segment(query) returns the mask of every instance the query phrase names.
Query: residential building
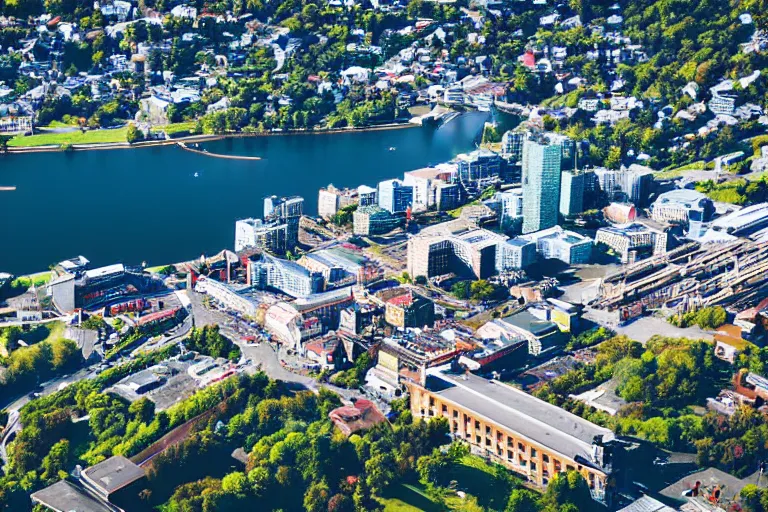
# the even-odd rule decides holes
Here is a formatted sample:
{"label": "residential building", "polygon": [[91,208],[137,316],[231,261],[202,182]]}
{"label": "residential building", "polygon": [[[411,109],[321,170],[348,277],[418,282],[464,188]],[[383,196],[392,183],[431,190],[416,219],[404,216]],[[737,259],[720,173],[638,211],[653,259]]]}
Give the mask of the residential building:
{"label": "residential building", "polygon": [[377,193],[377,189],[364,185],[360,185],[357,190],[358,196],[358,202],[359,206],[366,206],[371,205],[378,204]]}
{"label": "residential building", "polygon": [[448,273],[469,274],[479,278],[486,278],[496,273],[497,248],[508,239],[504,236],[484,229],[477,228],[472,224],[460,219],[425,228],[419,235],[411,237],[408,241],[408,271],[412,277],[420,276],[431,277]]}
{"label": "residential building", "polygon": [[714,203],[704,194],[694,190],[686,189],[678,189],[660,194],[657,199],[651,206],[651,217],[655,220],[661,222],[672,222],[686,224],[690,222],[695,223],[702,223],[710,221],[715,211]]}
{"label": "residential building", "polygon": [[495,197],[499,205],[499,224],[502,229],[510,229],[516,223],[521,223],[523,218],[524,206],[523,188],[515,188],[507,191],[497,193]]}
{"label": "residential building", "polygon": [[529,233],[551,228],[557,224],[558,218],[560,185],[561,177],[561,146],[557,143],[551,143],[543,137],[528,139],[523,144],[523,224],[522,233]]}
{"label": "residential building", "polygon": [[199,293],[204,293],[228,309],[239,312],[241,314],[248,317],[255,317],[258,308],[258,304],[252,300],[244,293],[249,287],[247,286],[239,286],[226,284],[204,276],[200,276],[195,285],[195,290]]}
{"label": "residential building", "polygon": [[600,501],[611,501],[610,490],[614,472],[613,458],[615,435],[609,429],[599,426],[504,383],[494,380],[487,380],[466,372],[455,373],[445,366],[427,370],[423,382],[405,381],[411,396],[411,411],[413,416],[427,421],[437,417],[446,417],[453,438],[467,442],[476,451],[520,474],[531,484],[544,489],[556,474],[570,470],[580,472],[585,479],[593,497]]}
{"label": "residential building", "polygon": [[304,267],[294,262],[273,257],[265,253],[257,261],[249,260],[247,270],[250,284],[258,289],[274,289],[293,297],[306,297],[312,294],[322,292],[324,288],[324,280],[322,274],[310,271]]}
{"label": "residential building", "polygon": [[391,231],[400,225],[401,219],[393,215],[388,211],[376,205],[368,205],[370,206],[359,207],[353,214],[353,234],[358,235],[367,236],[384,234]]}
{"label": "residential building", "polygon": [[[458,195],[459,189],[451,186],[456,180],[457,171],[455,166],[442,164],[435,167],[429,167],[407,172],[404,175],[403,184],[408,187],[412,187],[413,191],[412,208],[413,211],[425,211],[433,208],[438,205],[437,191],[440,186],[449,187]],[[449,201],[449,198],[443,198],[443,202]]]}
{"label": "residential building", "polygon": [[318,202],[318,214],[321,218],[328,219],[332,218],[341,208],[357,203],[357,192],[347,189],[338,189],[331,184],[328,187],[319,189]]}
{"label": "residential building", "polygon": [[287,224],[277,223],[272,222],[268,223],[260,219],[249,218],[236,221],[235,250],[238,252],[248,248],[257,248],[277,254],[283,254],[287,251],[288,228]]}
{"label": "residential building", "polygon": [[733,92],[734,84],[734,80],[724,80],[710,89],[711,96],[708,106],[711,112],[717,115],[731,115],[734,113],[738,99],[738,95]]}
{"label": "residential building", "polygon": [[600,185],[601,190],[607,195],[609,200],[613,201],[615,200],[633,203],[640,206],[646,205],[654,187],[653,171],[648,168],[632,165],[629,169],[623,170],[596,169],[594,172]]}
{"label": "residential building", "polygon": [[466,185],[472,185],[481,187],[500,177],[502,168],[503,161],[500,155],[486,149],[479,149],[466,154],[461,154],[457,156],[455,160],[458,170],[458,177],[460,181]]}
{"label": "residential building", "polygon": [[294,249],[298,243],[299,227],[300,219],[303,213],[303,209],[304,199],[299,196],[295,196],[279,198],[276,196],[271,196],[264,199],[264,220],[267,222],[272,222],[279,225],[284,224],[286,225],[285,251],[290,251]]}
{"label": "residential building", "polygon": [[305,254],[296,262],[312,272],[319,272],[323,277],[326,283],[326,287],[333,287],[346,286],[357,283],[366,284],[381,278],[384,271],[379,267],[368,260],[361,253],[341,247],[334,247]]}
{"label": "residential building", "polygon": [[413,196],[414,194],[413,187],[404,185],[403,181],[396,179],[379,182],[377,191],[378,206],[391,213],[405,212],[413,203]]}
{"label": "residential building", "polygon": [[570,216],[583,212],[584,194],[584,183],[585,179],[583,174],[572,171],[563,171],[561,175],[560,204],[559,212],[565,216]]}
{"label": "residential building", "polygon": [[417,328],[432,327],[435,319],[434,310],[434,303],[430,300],[418,294],[414,293],[412,289],[408,288],[396,288],[385,290],[376,294],[377,298],[384,302],[385,314],[385,319],[391,326],[402,328]]}
{"label": "residential building", "polygon": [[662,229],[651,226],[646,223],[632,223],[627,225],[606,227],[598,229],[595,240],[596,243],[603,243],[618,253],[623,263],[633,263],[646,257],[667,253],[667,233]]}
{"label": "residential building", "polygon": [[455,183],[438,183],[435,189],[435,206],[438,211],[446,211],[458,208],[462,203],[462,198],[460,186]]}
{"label": "residential building", "polygon": [[574,264],[586,264],[590,262],[592,249],[592,240],[586,237],[572,231],[565,230],[559,226],[527,234],[527,237],[536,243],[537,251],[542,258],[550,259],[551,258],[558,259],[569,265]]}

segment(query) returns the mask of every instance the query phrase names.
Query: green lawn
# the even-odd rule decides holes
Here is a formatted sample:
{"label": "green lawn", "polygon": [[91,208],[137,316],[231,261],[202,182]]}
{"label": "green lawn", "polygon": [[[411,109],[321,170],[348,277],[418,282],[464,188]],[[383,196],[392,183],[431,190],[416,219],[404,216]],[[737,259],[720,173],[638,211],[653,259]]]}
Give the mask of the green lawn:
{"label": "green lawn", "polygon": [[34,284],[37,287],[43,286],[51,280],[53,274],[49,271],[43,272],[26,276],[22,276],[15,279],[11,282],[11,286],[15,288],[25,287],[25,290]]}
{"label": "green lawn", "polygon": [[183,122],[168,124],[169,125],[158,126],[153,129],[153,131],[164,131],[170,136],[183,132],[190,132],[195,129],[197,123],[194,121],[187,122]]}
{"label": "green lawn", "polygon": [[10,140],[8,144],[9,147],[34,147],[50,145],[87,144],[125,142],[126,138],[127,127],[112,129],[89,130],[84,133],[80,131],[63,133],[45,133],[28,136],[17,136]]}
{"label": "green lawn", "polygon": [[419,486],[408,484],[399,484],[388,490],[385,497],[377,498],[384,508],[384,512],[438,512],[442,509],[429,498]]}

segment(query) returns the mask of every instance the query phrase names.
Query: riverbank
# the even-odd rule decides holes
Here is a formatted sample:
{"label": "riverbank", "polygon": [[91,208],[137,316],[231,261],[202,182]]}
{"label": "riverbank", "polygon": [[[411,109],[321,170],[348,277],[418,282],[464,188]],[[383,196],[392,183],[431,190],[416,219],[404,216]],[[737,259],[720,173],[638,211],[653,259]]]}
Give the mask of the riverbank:
{"label": "riverbank", "polygon": [[57,144],[33,146],[9,146],[6,151],[10,154],[37,153],[43,153],[69,151],[82,151],[128,149],[175,145],[179,143],[197,143],[240,138],[281,136],[290,135],[318,135],[365,132],[411,128],[419,127],[407,122],[391,123],[376,126],[335,128],[316,130],[290,130],[250,133],[213,134],[206,135],[202,134],[168,139],[145,141],[132,143],[124,142],[111,142],[87,144]]}

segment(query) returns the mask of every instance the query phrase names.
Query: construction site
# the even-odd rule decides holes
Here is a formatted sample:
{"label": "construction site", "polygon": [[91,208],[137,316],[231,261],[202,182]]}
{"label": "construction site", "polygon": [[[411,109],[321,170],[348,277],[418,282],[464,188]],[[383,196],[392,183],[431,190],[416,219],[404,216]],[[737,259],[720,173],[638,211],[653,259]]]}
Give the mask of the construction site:
{"label": "construction site", "polygon": [[713,245],[685,244],[672,251],[623,268],[619,271],[604,278],[600,283],[598,296],[590,305],[595,308],[618,313],[618,323],[625,323],[648,312],[658,310],[670,310],[674,312],[685,312],[708,306],[730,306],[735,312],[755,305],[764,297],[768,288],[768,243],[738,240],[727,244]]}

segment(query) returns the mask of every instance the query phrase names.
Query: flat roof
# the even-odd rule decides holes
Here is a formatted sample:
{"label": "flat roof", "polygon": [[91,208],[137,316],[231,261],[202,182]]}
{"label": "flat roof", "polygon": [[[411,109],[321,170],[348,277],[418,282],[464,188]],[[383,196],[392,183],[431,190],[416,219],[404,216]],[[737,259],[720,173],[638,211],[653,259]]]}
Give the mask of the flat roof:
{"label": "flat roof", "polygon": [[701,482],[703,490],[719,485],[722,489],[723,495],[726,499],[730,499],[738,495],[743,487],[749,483],[734,476],[715,468],[709,468],[687,475],[659,492],[663,496],[681,502],[687,501],[686,498],[682,497],[682,493],[693,488],[697,481]]}
{"label": "flat roof", "polygon": [[61,480],[48,487],[36,492],[31,495],[32,500],[45,506],[57,512],[112,512],[112,509],[73,484],[65,480]]}
{"label": "flat roof", "polygon": [[495,380],[487,380],[472,374],[452,375],[438,369],[428,370],[428,375],[443,382],[441,388],[436,394],[477,413],[499,425],[507,427],[528,439],[574,460],[578,457],[588,464],[592,461],[592,444],[596,436],[602,436],[604,442],[615,439],[613,432],[508,385]]}
{"label": "flat roof", "polygon": [[717,227],[724,228],[733,227],[737,229],[741,228],[753,222],[764,220],[768,220],[768,203],[759,203],[736,211],[718,218],[712,222],[712,228]]}
{"label": "flat roof", "polygon": [[144,470],[123,456],[114,456],[85,470],[84,469],[83,474],[96,485],[103,489],[107,494],[111,494],[129,485],[145,476]]}
{"label": "flat roof", "polygon": [[88,278],[95,278],[102,277],[113,274],[122,273],[125,269],[123,264],[115,264],[86,271],[85,274]]}
{"label": "flat roof", "polygon": [[556,324],[550,321],[539,319],[526,310],[524,310],[514,314],[503,318],[502,321],[519,328],[528,331],[537,336],[543,335],[559,329]]}

